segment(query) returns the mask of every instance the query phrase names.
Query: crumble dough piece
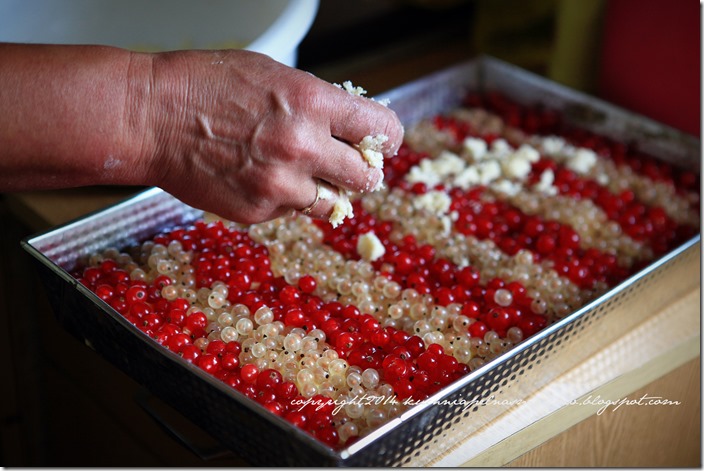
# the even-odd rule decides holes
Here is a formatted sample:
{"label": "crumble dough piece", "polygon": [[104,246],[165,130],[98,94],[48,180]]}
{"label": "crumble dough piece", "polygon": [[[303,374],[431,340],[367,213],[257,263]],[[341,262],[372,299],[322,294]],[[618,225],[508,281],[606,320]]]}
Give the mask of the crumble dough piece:
{"label": "crumble dough piece", "polygon": [[414,208],[419,209],[424,209],[432,214],[436,214],[440,216],[444,215],[448,213],[451,205],[451,200],[446,192],[442,191],[431,190],[414,198],[413,203]]}
{"label": "crumble dough piece", "polygon": [[[365,136],[359,144],[355,146],[360,152],[365,161],[372,167],[383,169],[384,157],[381,151],[383,144],[387,142],[389,137],[382,134]],[[346,217],[350,218],[354,217],[353,209],[349,199],[347,192],[338,188],[339,197],[333,208],[329,221],[334,228],[340,225]],[[357,86],[353,86],[352,81],[343,81],[342,85],[335,83],[333,85],[346,91],[352,95],[359,96],[364,96],[367,92],[364,88]],[[383,187],[383,179],[371,191],[376,191]],[[384,106],[388,106],[389,100],[384,99],[377,102]]]}
{"label": "crumble dough piece", "polygon": [[[334,228],[340,225],[346,217],[352,218],[354,215],[352,206],[347,192],[336,187],[334,187],[338,194],[337,200],[334,205],[332,213],[329,218],[329,221]],[[321,200],[325,200],[329,201],[335,198],[335,195],[328,185],[320,185],[318,197]]]}
{"label": "crumble dough piece", "polygon": [[[343,81],[342,85],[335,83],[333,85],[344,90],[353,95],[360,96],[366,95],[367,91],[363,88],[358,86],[356,87],[352,85],[351,81]],[[390,100],[387,98],[383,98],[379,100],[375,100],[372,96],[370,99],[386,107],[390,104]]]}
{"label": "crumble dough piece", "polygon": [[335,83],[333,85],[344,90],[353,95],[362,96],[366,95],[367,91],[363,88],[358,86],[357,87],[353,86],[351,81],[347,80],[342,83],[342,85]]}
{"label": "crumble dough piece", "polygon": [[[376,168],[383,168],[383,154],[381,151],[383,144],[390,140],[388,136],[381,134],[365,136],[362,140],[356,147],[370,166]],[[364,96],[367,92],[364,88],[357,86],[355,88],[349,80],[343,82],[342,85],[335,83],[333,85],[346,91],[352,95],[359,96]],[[388,107],[389,100],[384,99],[377,102]]]}
{"label": "crumble dough piece", "polygon": [[359,236],[357,244],[357,252],[365,261],[374,261],[385,255],[385,248],[379,239],[373,231],[371,231]]}
{"label": "crumble dough piece", "polygon": [[376,136],[365,136],[357,146],[363,157],[371,167],[383,169],[384,161],[384,157],[381,151],[383,144],[387,142],[389,138],[388,136],[381,134],[377,134]]}
{"label": "crumble dough piece", "polygon": [[346,191],[338,189],[338,199],[333,207],[333,211],[329,219],[329,221],[334,228],[338,227],[343,222],[346,217],[350,218],[354,217],[353,208]]}

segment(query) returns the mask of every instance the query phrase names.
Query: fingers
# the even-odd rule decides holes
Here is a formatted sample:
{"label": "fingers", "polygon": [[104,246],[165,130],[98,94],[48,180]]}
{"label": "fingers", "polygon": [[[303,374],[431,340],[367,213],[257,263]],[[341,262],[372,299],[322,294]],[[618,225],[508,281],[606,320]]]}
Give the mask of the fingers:
{"label": "fingers", "polygon": [[347,144],[334,139],[329,138],[324,140],[316,153],[323,157],[318,160],[316,168],[312,170],[313,176],[333,184],[338,187],[355,192],[367,192],[375,190],[383,179],[383,172],[381,168],[371,167],[368,162],[364,160],[359,150]]}
{"label": "fingers", "polygon": [[383,180],[383,159],[379,162],[374,162],[362,156],[360,145],[363,140],[371,138],[379,144],[373,150],[378,151],[386,158],[395,155],[403,140],[403,128],[398,118],[394,112],[381,104],[365,97],[354,95],[331,84],[326,84],[325,93],[326,99],[319,102],[321,115],[328,116],[331,136],[321,136],[312,152],[314,167],[312,171],[313,176],[353,192],[368,192],[379,188]]}
{"label": "fingers", "polygon": [[335,106],[328,110],[331,120],[331,131],[333,136],[349,144],[357,145],[367,136],[383,135],[389,138],[382,146],[381,151],[386,158],[395,155],[403,140],[403,126],[394,112],[390,109],[370,99],[352,95],[345,91],[332,86],[337,89],[336,93],[346,95],[337,100],[331,100],[327,103]]}

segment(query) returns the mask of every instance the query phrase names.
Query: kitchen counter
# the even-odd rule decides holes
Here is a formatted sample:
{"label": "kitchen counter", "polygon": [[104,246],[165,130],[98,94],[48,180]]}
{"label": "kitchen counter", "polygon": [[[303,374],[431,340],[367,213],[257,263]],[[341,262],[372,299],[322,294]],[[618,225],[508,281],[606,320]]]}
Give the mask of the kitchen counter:
{"label": "kitchen counter", "polygon": [[[2,250],[6,253],[1,265],[2,296],[9,298],[5,306],[9,312],[23,311],[24,319],[4,320],[7,328],[2,334],[3,365],[14,372],[13,390],[3,406],[3,464],[55,465],[232,466],[246,464],[172,412],[165,412],[174,424],[170,432],[183,431],[191,442],[199,442],[200,458],[176,442],[144,412],[144,408],[152,412],[163,405],[146,405],[155,401],[135,383],[57,327],[27,260],[20,252],[18,238],[65,223],[122,200],[142,189],[130,187],[90,188],[5,194],[2,203],[2,214],[11,224],[11,230],[4,231]],[[438,461],[412,463],[421,466],[701,466],[700,379],[700,267],[692,265],[687,294],[595,356],[567,372],[464,441]],[[315,72],[330,81],[350,80],[367,88],[372,95],[453,63],[469,58],[462,43],[385,63],[385,68],[366,66],[325,67]],[[619,408],[604,401],[635,401],[644,397],[668,400],[668,405],[623,404]],[[29,374],[37,368],[45,368],[37,379]],[[574,399],[572,405],[557,407],[567,397]],[[28,405],[39,405],[34,411]]]}

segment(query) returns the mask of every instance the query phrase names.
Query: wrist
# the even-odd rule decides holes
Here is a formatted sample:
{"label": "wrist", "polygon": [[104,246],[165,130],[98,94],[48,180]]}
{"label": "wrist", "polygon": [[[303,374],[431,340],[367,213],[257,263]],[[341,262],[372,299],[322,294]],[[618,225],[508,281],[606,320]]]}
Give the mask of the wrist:
{"label": "wrist", "polygon": [[160,125],[154,104],[155,100],[154,66],[155,54],[131,52],[126,73],[127,88],[125,100],[124,121],[126,148],[130,149],[131,163],[125,183],[139,185],[158,185],[160,180],[160,160],[162,159],[160,149]]}
{"label": "wrist", "polygon": [[189,63],[183,59],[190,54],[182,52],[173,53],[139,54],[133,53],[134,58],[129,81],[131,90],[128,94],[130,100],[131,112],[130,125],[138,139],[137,163],[142,181],[139,183],[153,186],[168,187],[171,174],[179,174],[178,167],[184,164],[187,149],[192,147],[191,139],[193,135],[192,124],[186,118],[191,105],[189,101]]}

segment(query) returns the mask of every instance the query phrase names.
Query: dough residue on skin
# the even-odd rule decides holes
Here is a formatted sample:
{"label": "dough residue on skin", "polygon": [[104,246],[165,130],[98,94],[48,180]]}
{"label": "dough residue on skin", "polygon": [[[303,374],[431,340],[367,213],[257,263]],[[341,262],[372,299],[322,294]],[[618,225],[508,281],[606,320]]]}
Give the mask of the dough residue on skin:
{"label": "dough residue on skin", "polygon": [[378,168],[383,168],[384,161],[384,157],[381,151],[383,144],[389,140],[388,136],[382,134],[378,134],[373,136],[369,135],[364,137],[357,147],[360,151],[363,157],[371,167]]}
{"label": "dough residue on skin", "polygon": [[[384,160],[384,156],[381,150],[383,145],[390,139],[387,135],[380,134],[365,136],[359,144],[355,146],[360,152],[364,160],[373,168],[383,169]],[[345,219],[354,217],[353,208],[346,191],[338,188],[339,197],[335,203],[329,221],[334,228],[338,227]],[[348,80],[342,83],[342,85],[335,83],[333,85],[346,91],[351,95],[363,97],[367,92],[363,87],[355,86]],[[371,190],[376,191],[382,188],[384,180],[382,171],[382,176],[377,182]],[[384,106],[388,106],[390,100],[384,99],[376,102]],[[324,199],[321,194],[319,198]]]}
{"label": "dough residue on skin", "polygon": [[372,101],[375,101],[383,106],[388,107],[390,103],[390,101],[388,98],[384,98],[379,100],[374,100],[376,99],[372,98],[371,97]]}
{"label": "dough residue on skin", "polygon": [[[353,95],[360,96],[364,96],[367,92],[364,88],[357,86],[358,87],[353,86],[351,81],[347,80],[349,81],[344,81],[342,85],[335,83],[333,85],[344,90]],[[375,100],[372,96],[371,100],[376,102],[385,107],[389,107],[390,101],[388,98],[383,98],[379,100]]]}
{"label": "dough residue on skin", "polygon": [[329,219],[330,224],[335,228],[342,224],[345,218],[350,218],[354,217],[353,207],[346,192],[342,190],[338,189],[338,198],[334,205],[332,213]]}
{"label": "dough residue on skin", "polygon": [[368,92],[364,88],[357,86],[358,87],[353,86],[351,81],[343,81],[342,85],[335,83],[333,85],[344,90],[353,95],[360,96],[364,96]]}
{"label": "dough residue on skin", "polygon": [[320,185],[319,188],[318,198],[322,201],[330,201],[336,199],[332,212],[328,220],[334,228],[338,227],[343,222],[346,217],[352,218],[354,215],[352,205],[346,191],[340,189],[335,187],[335,191],[337,191],[337,197],[328,185]]}

